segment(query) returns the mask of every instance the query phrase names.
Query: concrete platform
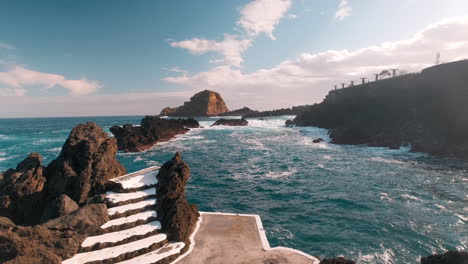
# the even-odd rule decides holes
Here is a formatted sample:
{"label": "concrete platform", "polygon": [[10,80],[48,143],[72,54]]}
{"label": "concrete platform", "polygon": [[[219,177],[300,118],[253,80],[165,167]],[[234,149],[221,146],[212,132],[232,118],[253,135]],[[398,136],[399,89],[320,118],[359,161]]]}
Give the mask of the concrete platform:
{"label": "concrete platform", "polygon": [[254,215],[209,213],[203,212],[197,229],[192,238],[192,245],[188,252],[176,260],[174,263],[181,264],[217,264],[221,263],[226,264],[253,264],[257,263],[266,264],[281,264],[285,263],[300,264],[317,264],[320,262],[314,257],[297,250],[282,247],[270,248],[259,215]]}

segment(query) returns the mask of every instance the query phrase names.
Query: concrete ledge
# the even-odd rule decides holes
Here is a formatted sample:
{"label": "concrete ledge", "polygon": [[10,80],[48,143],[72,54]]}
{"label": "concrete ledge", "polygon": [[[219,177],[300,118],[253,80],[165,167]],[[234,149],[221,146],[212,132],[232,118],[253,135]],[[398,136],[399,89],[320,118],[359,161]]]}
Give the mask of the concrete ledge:
{"label": "concrete ledge", "polygon": [[259,215],[241,214],[210,212],[200,212],[201,216],[197,224],[196,229],[191,237],[191,245],[188,251],[175,260],[173,263],[186,264],[219,263],[253,263],[276,264],[290,263],[299,264],[305,263],[312,264],[317,264],[320,262],[317,258],[298,250],[282,247],[271,248],[269,243]]}

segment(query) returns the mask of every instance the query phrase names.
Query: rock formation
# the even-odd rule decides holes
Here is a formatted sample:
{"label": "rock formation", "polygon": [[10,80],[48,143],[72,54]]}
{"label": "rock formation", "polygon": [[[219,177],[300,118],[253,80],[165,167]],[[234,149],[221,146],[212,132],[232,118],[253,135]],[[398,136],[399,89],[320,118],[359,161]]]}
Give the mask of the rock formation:
{"label": "rock formation", "polygon": [[243,118],[239,119],[220,119],[216,121],[211,125],[213,126],[246,126],[249,124],[247,120]]}
{"label": "rock formation", "polygon": [[172,160],[168,161],[161,167],[157,176],[158,181],[156,189],[157,201],[156,207],[158,216],[162,226],[162,232],[167,234],[169,240],[185,242],[187,245],[190,244],[190,235],[195,229],[199,215],[197,206],[193,204],[188,204],[185,193],[185,188],[190,176],[190,169],[188,165],[182,161],[180,153],[176,153]]}
{"label": "rock formation", "polygon": [[320,143],[325,141],[321,138],[316,138],[318,139],[314,139],[313,142],[314,143]]}
{"label": "rock formation", "polygon": [[17,165],[16,169],[10,169],[0,174],[0,215],[12,219],[19,224],[29,224],[37,222],[40,218],[43,206],[42,202],[44,197],[43,189],[47,179],[43,176],[44,168],[42,165],[42,158],[40,154],[36,153],[32,153],[23,161]]}
{"label": "rock formation", "polygon": [[403,145],[411,145],[412,151],[425,152],[430,154],[468,159],[468,104],[468,94],[466,88],[468,81],[468,60],[455,62],[429,67],[418,74],[410,74],[338,90],[331,91],[322,103],[312,106],[294,119],[295,124],[301,126],[315,126],[328,129],[333,143],[342,144],[366,144],[370,146],[381,146],[393,148],[398,148]]}
{"label": "rock formation", "polygon": [[329,258],[321,260],[319,264],[355,264],[355,262],[351,260],[343,258],[344,257],[339,257],[337,258]]}
{"label": "rock formation", "polygon": [[95,204],[86,206],[66,216],[52,220],[42,225],[38,225],[30,227],[18,226],[7,218],[0,217],[0,263],[11,264],[27,264],[31,263],[46,264],[59,264],[64,259],[70,258],[77,253],[81,245],[87,234],[97,231],[101,225],[108,221],[107,209],[104,204]]}
{"label": "rock formation", "polygon": [[147,116],[141,120],[141,126],[134,126],[127,124],[122,127],[116,126],[111,127],[110,130],[114,135],[117,141],[118,150],[121,150],[127,152],[139,152],[150,148],[159,142],[167,141],[179,134],[183,134],[189,131],[189,128],[195,128],[200,127],[198,121],[192,118],[184,119],[164,119],[154,116]]}
{"label": "rock formation", "polygon": [[269,117],[272,116],[293,115],[297,115],[301,113],[310,107],[309,105],[303,105],[301,106],[294,106],[290,108],[284,108],[272,110],[265,111],[261,111],[253,110],[247,107],[243,107],[243,108],[227,112],[219,115],[222,116],[241,116],[245,118]]}
{"label": "rock formation", "polygon": [[241,116],[254,115],[260,113],[259,111],[253,110],[248,107],[242,107],[244,108],[234,110],[232,111],[224,112],[226,113],[219,114],[219,116]]}
{"label": "rock formation", "polygon": [[421,260],[421,264],[468,264],[468,253],[466,252],[453,251],[449,251],[443,254],[437,254],[426,257],[422,257]]}
{"label": "rock formation", "polygon": [[105,189],[104,184],[110,179],[120,175],[126,174],[126,170],[115,157],[117,150],[116,139],[110,138],[96,123],[90,122],[85,124],[81,124],[73,128],[60,153],[57,159],[53,160],[46,168],[47,186],[47,191],[49,195],[55,198],[65,194],[77,203],[81,204],[90,196],[101,192]]}
{"label": "rock formation", "polygon": [[166,107],[161,111],[160,116],[188,117],[194,117],[215,116],[229,111],[223,99],[219,93],[209,90],[205,90],[198,93],[191,97],[189,102],[186,102],[181,106],[174,108]]}

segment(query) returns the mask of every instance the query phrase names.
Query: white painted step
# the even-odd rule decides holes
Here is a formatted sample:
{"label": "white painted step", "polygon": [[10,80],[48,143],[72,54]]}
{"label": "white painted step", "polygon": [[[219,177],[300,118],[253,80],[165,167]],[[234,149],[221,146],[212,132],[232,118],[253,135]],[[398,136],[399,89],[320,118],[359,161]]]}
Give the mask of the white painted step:
{"label": "white painted step", "polygon": [[124,189],[129,189],[140,188],[146,186],[158,184],[157,183],[156,175],[158,174],[159,170],[152,170],[154,171],[145,172],[147,173],[137,175],[131,174],[112,179],[113,182],[120,183]]}
{"label": "white painted step", "polygon": [[108,211],[109,216],[126,212],[132,210],[139,209],[143,208],[147,206],[154,205],[156,204],[156,199],[150,199],[142,201],[135,203],[133,203],[125,205],[109,208]]}
{"label": "white painted step", "polygon": [[92,236],[85,239],[81,246],[84,247],[90,247],[98,243],[115,243],[129,238],[133,236],[144,235],[153,231],[161,229],[161,225],[159,221],[155,221],[132,228],[120,231],[108,233],[96,236]]}
{"label": "white painted step", "polygon": [[159,234],[125,244],[113,247],[106,248],[94,251],[81,253],[78,254],[73,257],[62,262],[62,264],[80,264],[95,261],[100,261],[117,257],[122,254],[131,252],[150,247],[152,244],[161,242],[168,237],[164,234]]}
{"label": "white painted step", "polygon": [[131,223],[136,222],[140,220],[146,220],[151,217],[156,217],[157,215],[156,211],[154,210],[150,210],[142,212],[126,217],[124,217],[111,220],[102,225],[101,228],[104,229],[112,226],[116,226],[128,223]]}
{"label": "white painted step", "polygon": [[177,242],[175,243],[169,243],[160,248],[156,250],[143,255],[138,256],[132,259],[127,260],[122,262],[118,262],[117,264],[149,264],[154,263],[167,257],[180,253],[180,251],[184,248],[185,244],[182,242]]}
{"label": "white painted step", "polygon": [[156,190],[155,188],[151,188],[141,191],[134,192],[128,193],[123,193],[107,192],[106,195],[107,200],[112,203],[117,203],[146,197],[151,195],[155,195],[156,194]]}

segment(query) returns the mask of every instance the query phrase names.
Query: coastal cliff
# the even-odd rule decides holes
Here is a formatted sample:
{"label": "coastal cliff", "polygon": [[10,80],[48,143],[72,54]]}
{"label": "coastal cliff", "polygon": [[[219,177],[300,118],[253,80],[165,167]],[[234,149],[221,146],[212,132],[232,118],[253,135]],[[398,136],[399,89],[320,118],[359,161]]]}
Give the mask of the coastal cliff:
{"label": "coastal cliff", "polygon": [[313,105],[294,119],[293,123],[298,126],[315,126],[328,129],[333,144],[365,144],[371,146],[378,146],[396,148],[405,145],[410,145],[412,151],[429,153],[434,155],[449,156],[464,159],[468,159],[468,106],[468,60],[464,60],[431,67],[423,70],[421,73],[404,75],[397,77],[338,90],[331,91],[322,103]]}
{"label": "coastal cliff", "polygon": [[223,99],[219,93],[212,91],[208,90],[204,90],[196,94],[190,98],[190,101],[186,102],[181,106],[175,108],[167,107],[161,111],[160,116],[185,117],[196,117],[215,116],[229,111]]}
{"label": "coastal cliff", "polygon": [[164,119],[154,116],[147,116],[141,120],[141,126],[133,126],[130,124],[126,124],[122,126],[114,126],[109,129],[114,135],[117,141],[117,145],[118,149],[127,152],[139,152],[150,148],[159,142],[167,141],[179,134],[183,134],[189,131],[189,128],[196,128],[200,127],[199,122],[192,118],[184,119]]}

